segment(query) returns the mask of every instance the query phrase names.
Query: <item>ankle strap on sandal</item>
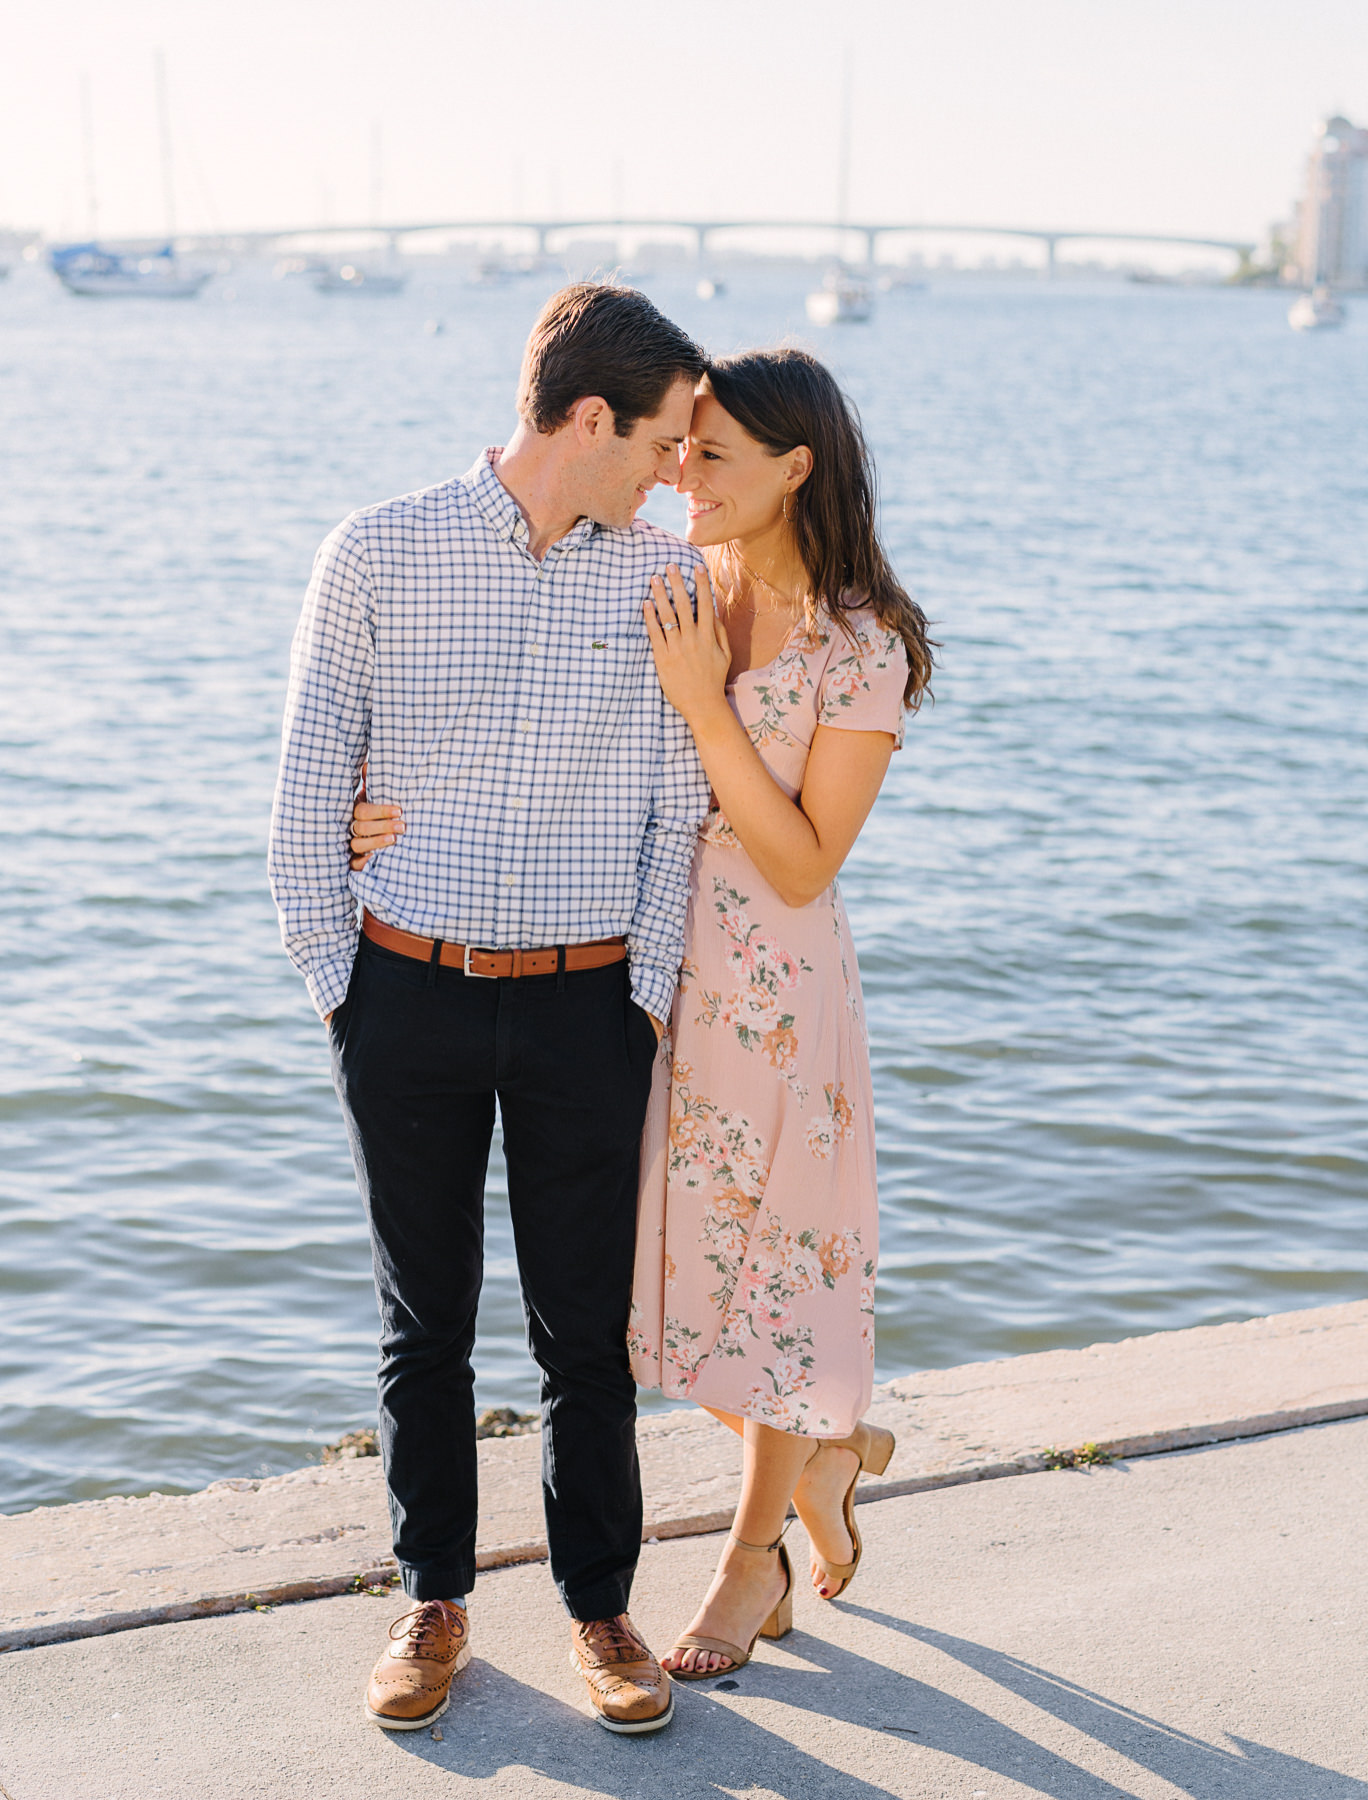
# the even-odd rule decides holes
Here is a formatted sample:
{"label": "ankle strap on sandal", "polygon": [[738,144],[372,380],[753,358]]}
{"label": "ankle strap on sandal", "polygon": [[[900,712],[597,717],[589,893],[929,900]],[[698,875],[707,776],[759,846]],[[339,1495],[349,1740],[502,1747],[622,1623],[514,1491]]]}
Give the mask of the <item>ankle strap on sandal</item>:
{"label": "ankle strap on sandal", "polygon": [[730,1541],[740,1547],[758,1553],[773,1553],[779,1549],[792,1521],[791,1517],[786,1522],[778,1537],[772,1543],[765,1545],[756,1545],[740,1539],[733,1530],[728,1533]]}

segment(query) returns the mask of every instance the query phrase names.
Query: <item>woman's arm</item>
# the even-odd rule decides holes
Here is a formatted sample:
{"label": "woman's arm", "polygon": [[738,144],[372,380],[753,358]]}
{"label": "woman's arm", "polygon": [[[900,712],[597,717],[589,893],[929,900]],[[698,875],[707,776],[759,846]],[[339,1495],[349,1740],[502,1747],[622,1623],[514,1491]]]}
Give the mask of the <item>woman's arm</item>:
{"label": "woman's arm", "polygon": [[[406,829],[401,808],[395,804],[375,803],[359,798],[354,802],[351,827],[349,867],[354,871],[362,869],[375,852],[393,844]],[[642,1010],[646,1012],[656,1032],[657,1042],[662,1038],[665,1027],[661,1018],[643,1004]]]}
{"label": "woman's arm", "polygon": [[714,612],[706,573],[698,571],[698,619],[694,615],[679,571],[670,568],[670,592],[657,578],[643,610],[664,694],[688,722],[719,805],[760,872],[788,905],[803,906],[821,894],[840,870],[876,799],[895,745],[892,733],[816,727],[800,796],[793,802],[776,783],[726,699],[726,678],[731,654],[724,627]]}

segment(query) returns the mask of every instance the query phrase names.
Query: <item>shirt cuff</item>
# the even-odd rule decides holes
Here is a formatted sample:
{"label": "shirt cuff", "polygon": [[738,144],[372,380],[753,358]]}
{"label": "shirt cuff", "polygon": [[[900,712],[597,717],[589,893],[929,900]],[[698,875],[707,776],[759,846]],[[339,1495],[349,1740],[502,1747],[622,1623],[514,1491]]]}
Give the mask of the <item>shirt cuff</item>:
{"label": "shirt cuff", "polygon": [[668,1027],[678,979],[676,973],[635,960],[631,967],[631,996],[634,1002]]}
{"label": "shirt cuff", "polygon": [[356,949],[354,942],[343,956],[305,973],[305,979],[308,992],[320,1019],[325,1019],[345,1000],[350,984]]}

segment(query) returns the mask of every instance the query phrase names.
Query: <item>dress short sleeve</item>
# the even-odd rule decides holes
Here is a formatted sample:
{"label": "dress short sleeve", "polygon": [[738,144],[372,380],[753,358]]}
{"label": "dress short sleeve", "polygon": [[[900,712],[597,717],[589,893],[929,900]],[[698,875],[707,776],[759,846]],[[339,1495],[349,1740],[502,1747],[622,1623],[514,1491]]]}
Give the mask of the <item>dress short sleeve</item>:
{"label": "dress short sleeve", "polygon": [[827,661],[819,683],[817,724],[862,731],[884,731],[893,735],[896,749],[903,747],[905,715],[903,699],[909,668],[906,650],[900,636],[882,626],[870,612],[846,615],[855,637],[853,642],[838,622],[833,625]]}

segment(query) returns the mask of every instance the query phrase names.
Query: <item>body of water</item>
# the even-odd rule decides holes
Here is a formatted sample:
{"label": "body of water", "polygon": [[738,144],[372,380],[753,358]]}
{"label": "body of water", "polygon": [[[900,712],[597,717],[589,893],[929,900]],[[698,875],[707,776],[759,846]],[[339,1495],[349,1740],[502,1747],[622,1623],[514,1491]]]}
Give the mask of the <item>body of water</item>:
{"label": "body of water", "polygon": [[[880,1375],[1360,1297],[1368,1290],[1366,1137],[1368,576],[1363,437],[1368,408],[1368,301],[1340,334],[1292,334],[1284,296],[1248,292],[949,281],[884,299],[872,325],[824,333],[818,342],[860,404],[881,470],[886,537],[938,626],[945,667],[843,877],[869,999],[881,1159]],[[281,950],[262,868],[288,644],[316,544],[349,509],[448,477],[508,431],[521,342],[548,283],[480,290],[437,268],[396,298],[327,295],[251,273],[217,281],[193,304],[74,300],[34,269],[0,289],[0,568],[7,929],[0,941],[0,1509],[289,1469],[373,1414],[374,1314],[367,1244],[317,1020]],[[678,272],[642,284],[713,349],[805,338],[802,274],[755,268],[706,305]],[[499,1167],[493,1169],[479,1360],[482,1403],[534,1403]]]}

